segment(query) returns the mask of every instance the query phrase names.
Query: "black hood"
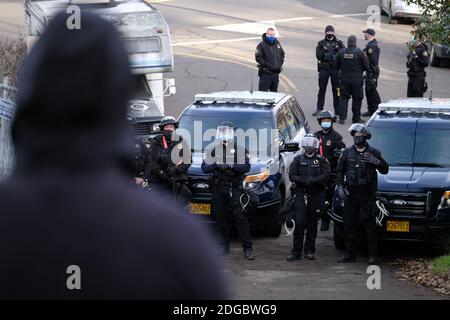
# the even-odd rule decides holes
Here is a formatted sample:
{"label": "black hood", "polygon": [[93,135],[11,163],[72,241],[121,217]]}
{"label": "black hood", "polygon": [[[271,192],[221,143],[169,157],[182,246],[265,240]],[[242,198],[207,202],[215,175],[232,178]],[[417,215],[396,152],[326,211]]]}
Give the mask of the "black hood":
{"label": "black hood", "polygon": [[118,166],[127,153],[129,132],[126,122],[126,102],[131,91],[131,79],[126,51],[113,25],[94,15],[82,11],[81,18],[81,29],[69,30],[66,26],[67,14],[61,13],[55,16],[27,59],[19,87],[16,113],[12,128],[12,134],[17,160],[15,172],[21,174],[43,170],[58,170],[74,172]]}

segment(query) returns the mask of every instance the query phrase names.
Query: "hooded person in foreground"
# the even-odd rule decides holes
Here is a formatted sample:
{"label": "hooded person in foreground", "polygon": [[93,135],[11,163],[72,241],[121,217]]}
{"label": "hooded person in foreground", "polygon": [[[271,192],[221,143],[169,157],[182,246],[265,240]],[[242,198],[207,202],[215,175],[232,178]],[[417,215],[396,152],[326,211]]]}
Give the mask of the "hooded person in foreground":
{"label": "hooded person in foreground", "polygon": [[130,78],[127,54],[113,26],[101,18],[82,12],[80,30],[70,30],[66,28],[67,15],[61,13],[54,18],[31,53],[25,67],[19,90],[16,113],[12,130],[17,162],[13,176],[0,187],[0,299],[224,299],[224,287],[219,265],[211,254],[214,250],[207,244],[212,242],[195,222],[190,220],[181,210],[160,202],[158,198],[133,188],[122,168],[126,158],[130,156],[128,143],[131,139],[127,130],[125,106],[130,88]]}

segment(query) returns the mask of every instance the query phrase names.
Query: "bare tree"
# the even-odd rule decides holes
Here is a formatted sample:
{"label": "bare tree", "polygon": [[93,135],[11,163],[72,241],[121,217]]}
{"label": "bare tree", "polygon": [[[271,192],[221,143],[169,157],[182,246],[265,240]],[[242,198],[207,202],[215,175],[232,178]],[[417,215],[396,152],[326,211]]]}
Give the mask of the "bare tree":
{"label": "bare tree", "polygon": [[6,38],[4,39],[0,39],[0,71],[4,74],[0,74],[0,75],[7,76],[14,80],[18,80],[21,70],[21,66],[24,59],[26,55],[27,50],[26,41],[26,36],[19,32],[17,38],[13,39]]}

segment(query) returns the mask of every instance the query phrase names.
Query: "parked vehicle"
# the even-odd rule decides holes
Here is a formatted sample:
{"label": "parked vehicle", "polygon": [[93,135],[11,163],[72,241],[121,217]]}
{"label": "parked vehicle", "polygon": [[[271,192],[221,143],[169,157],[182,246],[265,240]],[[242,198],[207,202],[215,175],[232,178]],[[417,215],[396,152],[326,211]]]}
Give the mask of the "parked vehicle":
{"label": "parked vehicle", "polygon": [[[378,197],[386,208],[389,215],[384,217],[380,229],[380,238],[387,240],[401,240],[430,242],[435,234],[440,231],[450,233],[450,99],[405,98],[394,100],[380,104],[378,110],[369,120],[367,125],[372,134],[369,144],[380,150],[390,167],[388,175],[378,175]],[[330,215],[335,222],[334,238],[336,247],[340,249],[344,247],[342,218],[343,214],[343,203],[336,195],[333,205],[333,209]]]}
{"label": "parked vehicle", "polygon": [[[193,153],[193,162],[188,173],[190,187],[193,193],[190,209],[191,213],[205,216],[211,219],[211,184],[210,177],[202,172],[201,167],[204,149],[214,140],[213,135],[201,142],[204,133],[211,128],[214,132],[219,123],[225,120],[232,121],[237,129],[248,130],[248,129],[274,131],[276,135],[258,136],[258,143],[250,145],[246,143],[251,159],[251,170],[246,176],[243,187],[244,191],[249,193],[251,201],[246,209],[252,229],[263,229],[268,236],[278,236],[281,231],[279,209],[290,194],[290,182],[288,176],[288,169],[299,149],[298,145],[302,137],[309,132],[309,125],[300,106],[297,101],[292,95],[284,93],[264,92],[234,91],[230,92],[219,92],[202,95],[196,95],[194,103],[187,107],[179,117],[180,128],[186,130],[196,141],[191,142]],[[275,154],[268,150],[262,150],[261,144],[267,146],[274,146]],[[200,132],[202,138],[197,136]]]}
{"label": "parked vehicle", "polygon": [[397,24],[398,19],[417,19],[421,14],[421,9],[418,5],[414,4],[409,4],[403,0],[380,0],[380,10],[382,14],[384,13],[388,15],[388,20],[390,24]]}

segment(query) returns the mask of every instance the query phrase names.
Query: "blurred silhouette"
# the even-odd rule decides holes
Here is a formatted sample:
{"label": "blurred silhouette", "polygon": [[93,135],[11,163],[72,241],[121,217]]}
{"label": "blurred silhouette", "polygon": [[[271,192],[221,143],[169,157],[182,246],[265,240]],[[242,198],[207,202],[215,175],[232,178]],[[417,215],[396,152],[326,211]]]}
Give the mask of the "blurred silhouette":
{"label": "blurred silhouette", "polygon": [[[0,299],[36,298],[41,299],[220,299],[225,297],[224,286],[219,264],[212,255],[211,241],[200,227],[180,210],[130,186],[124,169],[132,147],[126,117],[126,103],[131,86],[127,54],[114,27],[108,22],[87,13],[82,13],[81,30],[67,30],[66,25],[67,15],[61,13],[54,18],[27,60],[19,90],[17,109],[12,130],[17,159],[14,175],[0,187]],[[77,283],[66,270],[71,265],[79,266],[80,289],[69,290],[66,282]]]}

